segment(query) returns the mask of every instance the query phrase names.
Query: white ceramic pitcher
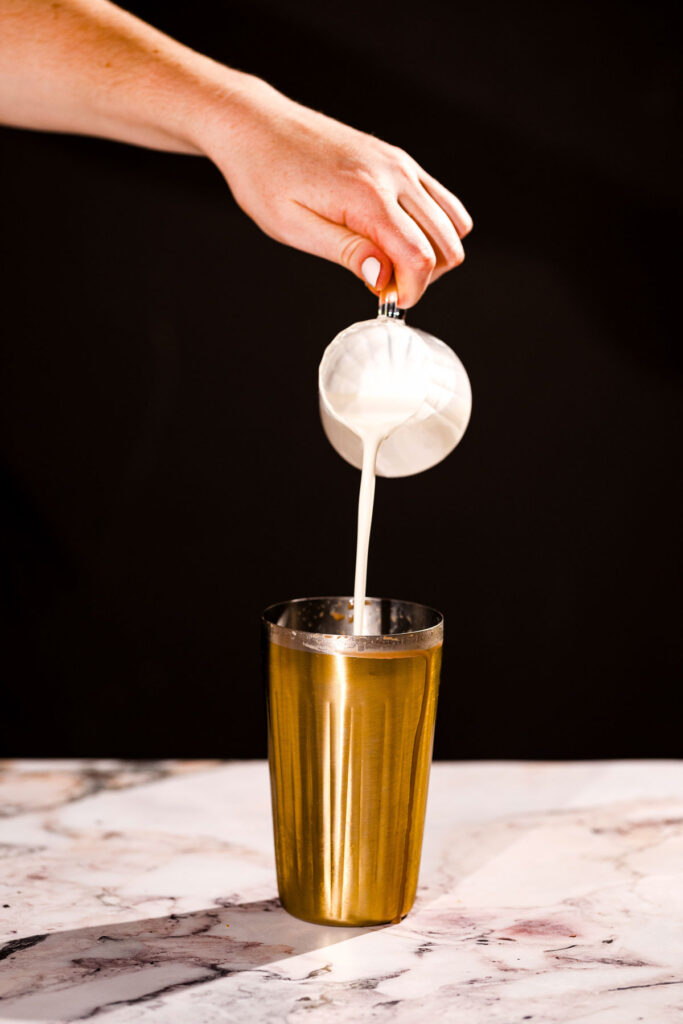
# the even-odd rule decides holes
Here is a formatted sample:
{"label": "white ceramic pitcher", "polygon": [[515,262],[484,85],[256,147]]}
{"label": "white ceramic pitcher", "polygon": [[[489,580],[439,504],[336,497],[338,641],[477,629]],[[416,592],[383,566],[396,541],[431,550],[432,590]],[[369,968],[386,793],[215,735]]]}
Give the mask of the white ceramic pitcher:
{"label": "white ceramic pitcher", "polygon": [[472,403],[470,383],[464,367],[451,348],[436,338],[405,323],[403,311],[397,308],[395,285],[382,293],[377,319],[354,323],[338,335],[325,350],[319,369],[320,414],[326,435],[337,452],[357,469],[362,467],[362,445],[359,437],[344,420],[342,399],[359,396],[376,397],[380,403],[387,395],[410,400],[415,411],[385,438],[378,451],[376,473],[387,478],[417,474],[440,462],[461,440],[469,421]]}

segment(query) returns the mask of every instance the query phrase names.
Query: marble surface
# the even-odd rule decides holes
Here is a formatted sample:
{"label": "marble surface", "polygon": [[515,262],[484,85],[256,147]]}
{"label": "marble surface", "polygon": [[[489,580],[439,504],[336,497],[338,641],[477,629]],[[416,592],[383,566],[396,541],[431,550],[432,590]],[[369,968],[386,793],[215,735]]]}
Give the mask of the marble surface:
{"label": "marble surface", "polygon": [[665,1024],[683,1021],[683,762],[507,763],[438,763],[433,767],[420,884],[415,908],[401,924],[372,930],[317,927],[295,920],[281,909],[276,898],[267,771],[264,762],[211,762],[18,761],[0,762],[0,1021],[62,1022],[99,1017],[111,1024],[280,1024],[374,1021],[408,1024],[436,1021],[496,1024],[579,1022],[583,1024]]}

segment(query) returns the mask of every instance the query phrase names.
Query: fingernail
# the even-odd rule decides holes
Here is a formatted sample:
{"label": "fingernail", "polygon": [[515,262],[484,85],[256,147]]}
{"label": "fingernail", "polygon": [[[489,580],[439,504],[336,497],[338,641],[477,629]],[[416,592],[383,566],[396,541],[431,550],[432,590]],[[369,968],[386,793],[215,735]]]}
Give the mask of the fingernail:
{"label": "fingernail", "polygon": [[381,268],[381,264],[379,260],[374,257],[369,257],[364,260],[361,268],[363,276],[371,287],[374,288],[377,282]]}

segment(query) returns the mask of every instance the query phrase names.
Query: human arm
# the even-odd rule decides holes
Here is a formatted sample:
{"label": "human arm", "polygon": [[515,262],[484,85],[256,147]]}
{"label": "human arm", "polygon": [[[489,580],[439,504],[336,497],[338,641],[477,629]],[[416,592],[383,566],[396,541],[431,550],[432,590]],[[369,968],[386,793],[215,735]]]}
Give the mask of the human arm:
{"label": "human arm", "polygon": [[461,202],[401,150],[288,99],[259,78],[221,65],[185,46],[105,0],[0,0],[0,122],[19,127],[95,135],[153,148],[208,156],[220,169],[240,206],[268,235],[284,243],[340,263],[364,280],[363,267],[377,259],[381,270],[372,290],[378,293],[395,271],[400,306],[413,306],[430,282],[463,260],[462,239],[472,223]]}

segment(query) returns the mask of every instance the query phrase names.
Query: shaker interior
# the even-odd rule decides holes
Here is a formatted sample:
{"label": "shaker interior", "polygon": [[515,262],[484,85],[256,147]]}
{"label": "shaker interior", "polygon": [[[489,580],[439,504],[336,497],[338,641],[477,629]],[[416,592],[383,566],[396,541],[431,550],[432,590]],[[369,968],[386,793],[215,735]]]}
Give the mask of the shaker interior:
{"label": "shaker interior", "polygon": [[[344,636],[353,636],[353,600],[349,597],[334,597],[330,598],[307,598],[275,605],[265,611],[264,616],[266,621],[284,628],[311,633]],[[366,603],[364,636],[397,635],[431,629],[441,622],[443,616],[436,610],[416,603],[384,598],[367,598]]]}

